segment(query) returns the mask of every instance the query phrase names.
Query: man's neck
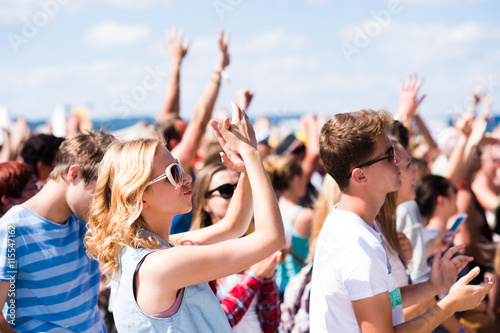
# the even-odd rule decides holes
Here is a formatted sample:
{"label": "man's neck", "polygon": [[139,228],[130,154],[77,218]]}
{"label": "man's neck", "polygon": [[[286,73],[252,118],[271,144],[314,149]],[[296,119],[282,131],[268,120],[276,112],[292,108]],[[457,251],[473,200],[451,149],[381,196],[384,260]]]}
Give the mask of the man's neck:
{"label": "man's neck", "polygon": [[382,206],[384,202],[385,198],[381,200],[376,200],[376,198],[370,198],[373,200],[369,200],[360,196],[354,196],[346,193],[342,193],[342,198],[337,208],[340,209],[351,212],[357,215],[371,227],[374,228],[374,221]]}
{"label": "man's neck", "polygon": [[38,215],[48,220],[57,224],[65,224],[68,218],[73,214],[66,200],[66,194],[67,184],[60,180],[57,181],[49,180],[39,193],[24,203],[23,205]]}

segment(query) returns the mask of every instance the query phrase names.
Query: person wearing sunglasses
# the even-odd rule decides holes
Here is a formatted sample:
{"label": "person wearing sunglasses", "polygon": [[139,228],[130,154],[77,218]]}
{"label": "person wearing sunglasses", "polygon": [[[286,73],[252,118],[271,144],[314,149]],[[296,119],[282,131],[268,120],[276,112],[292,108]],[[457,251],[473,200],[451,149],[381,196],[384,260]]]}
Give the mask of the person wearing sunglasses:
{"label": "person wearing sunglasses", "polygon": [[[317,240],[311,283],[310,310],[310,332],[430,332],[455,312],[473,308],[481,302],[493,285],[494,280],[486,280],[479,286],[467,285],[479,272],[479,268],[475,268],[468,274],[455,283],[458,274],[472,258],[460,255],[452,258],[463,246],[453,247],[442,256],[439,249],[435,256],[430,279],[426,282],[399,288],[378,229],[374,221],[387,195],[400,189],[401,183],[401,158],[394,152],[394,146],[384,130],[393,122],[392,116],[384,111],[363,110],[355,112],[337,114],[327,121],[321,130],[320,153],[324,166],[337,183],[342,193],[341,201],[330,213],[324,223]],[[406,322],[403,315],[403,307],[414,304],[449,291],[448,295],[421,315]]]}
{"label": "person wearing sunglasses", "polygon": [[190,230],[196,230],[210,226],[220,221],[226,214],[232,197],[234,193],[240,176],[237,172],[231,170],[225,165],[219,162],[208,165],[201,170],[196,177],[196,181],[193,186],[193,216]]}
{"label": "person wearing sunglasses", "polygon": [[[218,298],[234,332],[275,332],[279,325],[280,311],[280,302],[278,288],[275,281],[274,276],[281,254],[277,252],[264,260],[239,273],[209,282],[210,286]],[[190,230],[198,230],[215,224],[222,220],[226,215],[240,176],[237,172],[231,170],[225,165],[221,163],[207,164],[198,174],[193,189],[193,217]]]}
{"label": "person wearing sunglasses", "polygon": [[[219,303],[206,282],[236,273],[266,258],[285,245],[283,226],[276,198],[264,169],[257,149],[254,131],[244,110],[233,103],[232,123],[227,116],[221,124],[212,119],[211,124],[224,152],[221,156],[222,161],[229,169],[242,173],[225,217],[212,226],[179,234],[169,235],[173,216],[191,211],[192,205],[191,177],[182,171],[182,167],[165,147],[162,139],[146,138],[116,144],[106,154],[99,171],[95,194],[90,213],[86,244],[88,254],[99,261],[102,272],[113,279],[110,304],[118,331],[129,332],[163,332],[172,331],[195,332],[233,332]],[[247,229],[253,212],[256,231],[245,237],[241,237]]]}

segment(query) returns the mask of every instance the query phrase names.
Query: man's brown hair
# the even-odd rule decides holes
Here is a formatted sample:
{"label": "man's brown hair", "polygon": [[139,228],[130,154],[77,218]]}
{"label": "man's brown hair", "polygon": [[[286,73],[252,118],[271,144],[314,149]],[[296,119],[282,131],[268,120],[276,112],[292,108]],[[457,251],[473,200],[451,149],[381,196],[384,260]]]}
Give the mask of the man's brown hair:
{"label": "man's brown hair", "polygon": [[392,117],[387,111],[375,111],[366,109],[360,111],[340,114],[336,114],[330,120],[326,122],[321,131],[320,142],[320,155],[326,170],[337,183],[342,192],[346,191],[349,184],[349,175],[352,168],[369,160],[375,150],[377,136],[381,134],[387,126],[394,122]]}
{"label": "man's brown hair", "polygon": [[93,181],[97,180],[99,165],[107,149],[111,144],[116,142],[116,139],[110,134],[101,130],[97,133],[80,134],[63,142],[60,147],[56,157],[56,165],[54,169],[49,175],[48,179],[55,180],[62,178],[67,174],[71,166],[78,165],[81,167],[82,177],[85,183],[88,184]]}

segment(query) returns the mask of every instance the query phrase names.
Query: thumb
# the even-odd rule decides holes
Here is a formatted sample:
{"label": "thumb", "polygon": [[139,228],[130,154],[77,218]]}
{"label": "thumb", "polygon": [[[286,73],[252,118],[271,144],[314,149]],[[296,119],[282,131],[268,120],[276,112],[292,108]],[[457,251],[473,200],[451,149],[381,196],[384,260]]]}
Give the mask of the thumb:
{"label": "thumb", "polygon": [[441,254],[441,249],[438,249],[434,255],[432,265],[431,270],[436,271],[434,270],[439,270],[440,266]]}
{"label": "thumb", "polygon": [[210,124],[214,129],[219,130],[220,130],[221,126],[222,127],[219,123],[219,122],[213,119],[210,122]]}
{"label": "thumb", "polygon": [[460,279],[458,280],[461,282],[462,282],[467,285],[468,284],[480,273],[480,271],[479,267],[476,266],[476,267],[472,269],[469,273]]}

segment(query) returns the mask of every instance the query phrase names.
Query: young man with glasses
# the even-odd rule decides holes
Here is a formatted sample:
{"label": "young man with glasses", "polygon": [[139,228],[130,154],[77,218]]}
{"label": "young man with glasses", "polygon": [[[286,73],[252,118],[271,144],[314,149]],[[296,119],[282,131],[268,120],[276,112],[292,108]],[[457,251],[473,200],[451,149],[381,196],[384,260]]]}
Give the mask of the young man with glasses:
{"label": "young man with glasses", "polygon": [[[455,284],[457,274],[471,258],[462,256],[450,257],[463,247],[452,248],[441,258],[440,250],[436,255],[429,281],[400,289],[393,274],[375,219],[388,193],[398,190],[401,184],[399,164],[401,160],[396,154],[392,143],[383,130],[393,121],[391,116],[383,111],[362,110],[357,112],[334,115],[322,128],[320,143],[320,154],[327,171],[334,178],[342,192],[342,199],[327,218],[318,238],[313,269],[310,308],[310,332],[430,332],[453,313],[474,307],[482,300],[492,285],[492,280],[479,286],[466,285],[480,271],[476,269]],[[446,292],[453,285],[449,295],[420,316],[405,323],[402,308]]]}

